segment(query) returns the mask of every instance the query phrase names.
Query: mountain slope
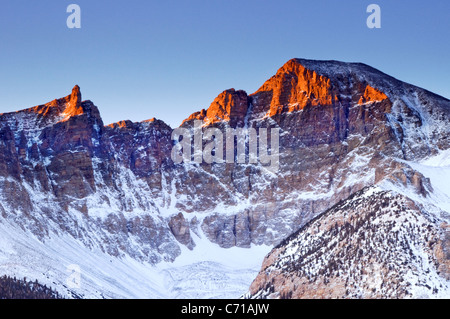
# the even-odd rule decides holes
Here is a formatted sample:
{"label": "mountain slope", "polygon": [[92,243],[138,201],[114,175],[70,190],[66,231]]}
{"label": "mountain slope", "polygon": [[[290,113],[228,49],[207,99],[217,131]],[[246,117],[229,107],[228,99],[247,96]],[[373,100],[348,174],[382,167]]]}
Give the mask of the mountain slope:
{"label": "mountain slope", "polygon": [[440,217],[430,215],[405,196],[374,187],[364,189],[338,204],[311,222],[277,246],[265,259],[260,273],[250,287],[250,292],[246,297],[261,298],[428,298],[432,297],[447,298],[450,294],[450,237],[448,215]]}
{"label": "mountain slope", "polygon": [[[156,119],[135,123],[127,121],[104,125],[97,107],[89,100],[83,101],[79,87],[75,86],[70,95],[36,107],[0,115],[0,224],[5,234],[0,252],[0,266],[7,274],[22,277],[23,272],[45,284],[49,281],[69,295],[75,291],[65,288],[65,268],[69,262],[81,264],[88,272],[89,284],[82,289],[82,295],[90,297],[180,296],[178,278],[190,263],[199,271],[191,276],[196,284],[209,277],[225,282],[240,272],[248,274],[225,296],[238,296],[245,291],[260,267],[255,265],[269,249],[334,205],[368,186],[382,183],[399,192],[408,189],[408,197],[427,209],[434,209],[431,199],[439,195],[421,166],[422,160],[450,148],[450,101],[425,90],[395,79],[364,64],[293,59],[283,66],[253,94],[233,89],[225,90],[205,109],[190,115],[180,126],[194,133],[194,120],[201,121],[202,129],[215,128],[225,133],[229,128],[256,129],[279,129],[279,168],[273,172],[262,162],[249,163],[247,153],[245,163],[174,163],[170,155],[173,147],[172,128]],[[211,258],[201,252],[212,247],[224,252],[235,251],[243,260],[247,254],[255,256],[249,266],[229,265],[220,253]],[[189,291],[196,296],[216,296],[214,279],[208,289],[201,292]],[[160,280],[162,273],[169,274],[173,283],[168,289]],[[175,265],[190,256],[183,264],[167,271],[166,263]],[[67,249],[68,253],[58,257],[57,249]],[[96,263],[109,271],[107,275],[95,267]],[[143,288],[142,281],[158,289]],[[40,257],[51,262],[39,263]],[[201,265],[203,257],[208,265]],[[233,153],[238,151],[235,143]]]}

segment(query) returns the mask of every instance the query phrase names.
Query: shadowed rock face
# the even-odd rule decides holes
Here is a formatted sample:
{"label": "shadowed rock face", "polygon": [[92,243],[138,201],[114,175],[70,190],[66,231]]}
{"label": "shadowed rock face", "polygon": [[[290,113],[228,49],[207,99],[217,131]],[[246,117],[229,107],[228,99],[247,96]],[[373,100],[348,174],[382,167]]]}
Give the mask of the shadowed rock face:
{"label": "shadowed rock face", "polygon": [[248,247],[252,244],[275,244],[333,205],[366,186],[388,179],[399,185],[412,185],[420,195],[426,196],[430,190],[428,181],[399,159],[417,160],[449,147],[449,125],[450,101],[426,91],[399,81],[365,65],[339,62],[294,59],[289,61],[253,94],[233,89],[223,91],[207,109],[193,114],[182,123],[183,128],[192,129],[194,119],[203,121],[204,128],[280,128],[280,166],[277,172],[268,172],[264,165],[243,163],[211,164],[174,164],[171,158],[173,129],[157,118],[137,123],[123,121],[105,126],[95,105],[90,101],[82,101],[79,87],[75,86],[70,95],[30,109],[0,115],[0,194],[3,199],[0,208],[3,218],[14,221],[20,215],[22,227],[43,238],[54,233],[67,232],[87,246],[98,247],[109,253],[120,256],[127,254],[134,258],[155,263],[164,260],[172,260],[180,254],[180,244],[195,250],[194,235],[199,234],[223,247]]}

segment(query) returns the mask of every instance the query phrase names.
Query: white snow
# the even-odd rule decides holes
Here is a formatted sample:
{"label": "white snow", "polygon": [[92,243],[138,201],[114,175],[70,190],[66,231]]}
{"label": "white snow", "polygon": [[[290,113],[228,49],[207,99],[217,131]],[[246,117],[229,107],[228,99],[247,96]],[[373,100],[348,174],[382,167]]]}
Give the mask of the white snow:
{"label": "white snow", "polygon": [[419,162],[407,161],[402,161],[410,166],[415,170],[423,174],[425,177],[429,178],[433,191],[426,198],[418,195],[413,190],[384,183],[385,188],[394,190],[405,195],[418,202],[435,206],[447,213],[448,217],[450,213],[450,149],[438,153],[437,155],[429,157]]}
{"label": "white snow", "polygon": [[194,239],[196,247],[191,251],[183,246],[181,256],[176,259],[173,263],[165,263],[157,265],[161,270],[164,275],[165,281],[165,287],[168,291],[168,295],[174,298],[237,298],[246,292],[251,283],[259,271],[264,257],[268,254],[272,247],[263,245],[258,246],[254,245],[250,248],[242,248],[234,247],[226,249],[222,248],[217,245],[212,243],[205,237],[200,238],[194,235]]}
{"label": "white snow", "polygon": [[[195,237],[196,247],[192,252],[183,246],[181,255],[174,263],[164,262],[153,266],[147,263],[141,263],[127,256],[120,258],[113,257],[95,248],[89,249],[68,235],[54,236],[42,242],[17,227],[2,219],[0,223],[0,273],[34,281],[36,279],[41,283],[57,289],[68,297],[72,293],[85,298],[239,298],[247,289],[258,272],[264,256],[270,251],[271,247],[265,246],[253,246],[249,249],[237,248],[223,249],[204,238]],[[79,265],[81,272],[80,288],[71,288],[66,284],[70,274],[68,265]]]}

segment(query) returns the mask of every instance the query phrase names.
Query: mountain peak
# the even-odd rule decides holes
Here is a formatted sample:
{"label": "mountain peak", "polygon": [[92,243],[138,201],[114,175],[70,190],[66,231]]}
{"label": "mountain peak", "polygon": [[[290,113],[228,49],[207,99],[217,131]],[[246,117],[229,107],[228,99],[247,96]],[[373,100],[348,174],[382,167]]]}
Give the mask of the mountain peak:
{"label": "mountain peak", "polygon": [[82,106],[81,107],[82,100],[80,88],[78,85],[75,85],[70,95],[64,98],[66,101],[66,107],[63,113],[66,117],[67,118],[74,116],[80,115],[84,113]]}
{"label": "mountain peak", "polygon": [[77,94],[77,95],[80,94],[80,89],[79,85],[75,85],[72,90],[72,95]]}
{"label": "mountain peak", "polygon": [[238,124],[243,124],[249,105],[249,98],[246,92],[242,90],[236,90],[232,88],[224,91],[216,97],[207,110],[203,109],[190,115],[183,123],[192,120],[202,120],[206,125],[224,121],[229,123],[232,127]]}
{"label": "mountain peak", "polygon": [[320,75],[315,71],[307,68],[301,64],[299,59],[291,59],[280,68],[275,75],[268,80],[252,95],[269,107],[266,115],[270,117],[280,113],[289,112],[303,108],[308,105],[328,105],[332,103],[334,98],[330,79],[324,76]]}
{"label": "mountain peak", "polygon": [[88,100],[82,101],[81,91],[79,86],[75,85],[70,94],[64,97],[53,100],[47,103],[24,109],[13,112],[0,114],[0,119],[15,119],[21,121],[27,119],[27,120],[35,121],[42,127],[61,122],[65,122],[72,118],[82,115],[87,115],[85,119],[95,119],[94,121],[101,126],[103,125],[98,109],[92,102]]}
{"label": "mountain peak", "polygon": [[75,85],[72,90],[72,92],[70,96],[70,100],[73,101],[77,104],[81,104],[81,91],[79,86],[77,85]]}
{"label": "mountain peak", "polygon": [[[225,90],[217,96],[208,108],[191,114],[183,123],[195,120],[201,120],[207,125],[219,122],[227,122],[232,126],[243,124],[246,118],[251,119],[261,117],[269,117],[301,110],[308,106],[321,106],[341,103],[348,104],[362,104],[386,100],[393,89],[400,87],[401,82],[367,65],[360,63],[351,63],[332,60],[313,60],[294,58],[288,61],[254,93],[248,96],[245,91],[232,89]],[[247,114],[251,104],[250,114]]]}

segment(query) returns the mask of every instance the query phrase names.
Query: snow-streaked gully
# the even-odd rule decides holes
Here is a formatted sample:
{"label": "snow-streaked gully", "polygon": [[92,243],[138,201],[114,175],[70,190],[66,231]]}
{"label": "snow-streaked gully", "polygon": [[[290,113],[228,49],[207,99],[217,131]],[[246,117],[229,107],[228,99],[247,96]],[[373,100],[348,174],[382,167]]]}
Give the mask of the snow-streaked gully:
{"label": "snow-streaked gully", "polygon": [[[193,133],[190,129],[181,127],[174,129],[172,133],[172,140],[175,141],[171,154],[171,157],[174,163],[187,163],[191,162],[199,164],[203,162],[208,164],[215,163],[224,163],[255,164],[260,163],[273,173],[277,172],[279,168],[279,128],[270,128],[270,140],[267,128],[258,128],[258,130],[252,127],[235,128],[227,127],[224,134],[221,129],[214,127],[205,127],[203,121],[196,120],[194,123]],[[225,158],[224,155],[224,143],[225,145]]]}

